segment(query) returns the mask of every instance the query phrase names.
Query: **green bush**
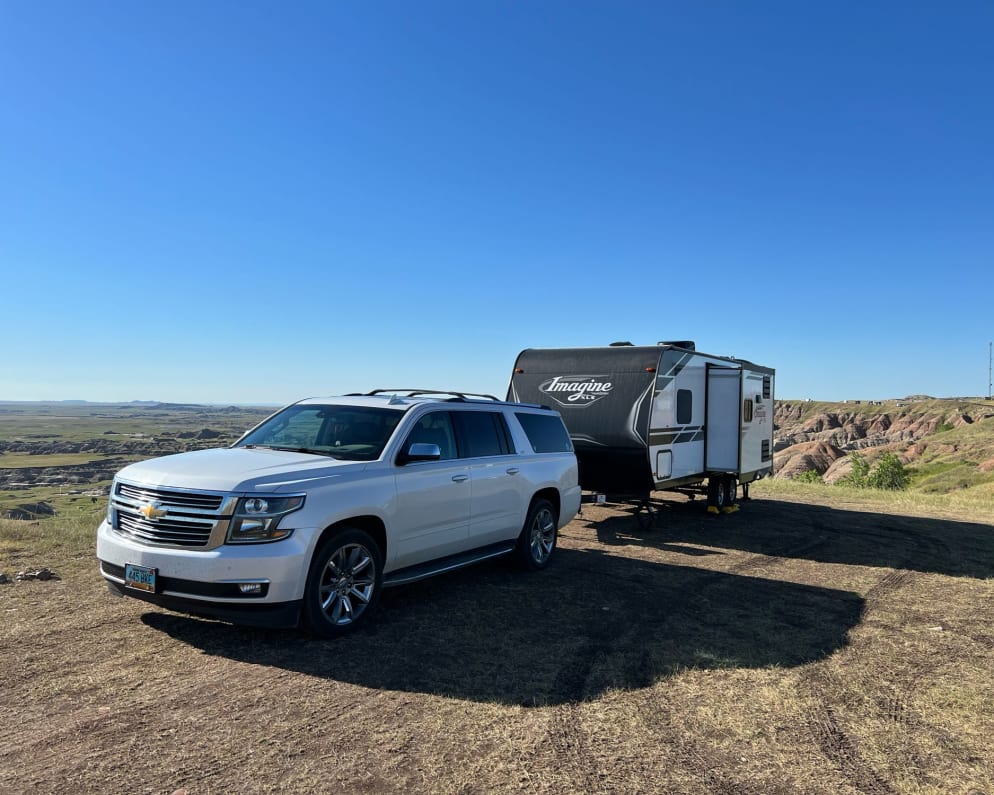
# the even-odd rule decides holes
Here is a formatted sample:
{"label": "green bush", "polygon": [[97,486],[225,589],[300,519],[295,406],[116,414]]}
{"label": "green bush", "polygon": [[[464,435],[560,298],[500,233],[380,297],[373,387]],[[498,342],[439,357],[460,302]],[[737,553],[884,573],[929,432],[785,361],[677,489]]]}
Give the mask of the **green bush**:
{"label": "green bush", "polygon": [[838,485],[860,488],[866,488],[869,484],[870,466],[863,455],[858,452],[853,452],[850,456],[852,467],[851,472],[837,481]]}
{"label": "green bush", "polygon": [[899,458],[893,453],[888,452],[882,455],[873,471],[868,478],[868,485],[873,488],[892,490],[902,490],[906,488],[910,479],[910,474],[905,469]]}
{"label": "green bush", "polygon": [[893,453],[884,453],[879,459],[876,465],[872,470],[869,464],[861,453],[853,452],[850,457],[852,464],[852,471],[847,475],[839,480],[837,484],[858,488],[871,488],[887,490],[902,490],[906,488],[911,478],[912,473],[906,470],[899,458]]}
{"label": "green bush", "polygon": [[817,470],[809,469],[794,478],[794,481],[806,483],[821,483],[823,482],[821,474]]}

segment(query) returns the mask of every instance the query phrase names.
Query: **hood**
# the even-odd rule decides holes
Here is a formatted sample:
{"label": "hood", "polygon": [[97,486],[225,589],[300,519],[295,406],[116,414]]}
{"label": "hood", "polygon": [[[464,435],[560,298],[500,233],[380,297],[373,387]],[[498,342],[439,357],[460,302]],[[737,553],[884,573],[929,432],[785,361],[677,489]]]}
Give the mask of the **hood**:
{"label": "hood", "polygon": [[367,467],[367,462],[342,461],[319,455],[258,448],[218,448],[170,455],[132,464],[121,470],[117,476],[123,480],[150,486],[228,492],[275,491],[295,491],[318,480],[337,478],[350,471],[359,471]]}

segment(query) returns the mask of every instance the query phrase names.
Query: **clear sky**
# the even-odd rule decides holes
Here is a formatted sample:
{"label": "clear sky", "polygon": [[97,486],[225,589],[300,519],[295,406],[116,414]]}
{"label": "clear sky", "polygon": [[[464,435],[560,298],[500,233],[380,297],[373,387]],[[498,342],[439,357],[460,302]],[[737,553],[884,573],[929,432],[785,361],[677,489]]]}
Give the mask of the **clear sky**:
{"label": "clear sky", "polygon": [[994,13],[990,0],[939,2],[651,2],[512,0],[277,2],[0,0],[0,398],[273,403],[377,387],[420,386],[503,393],[520,349],[693,338],[705,352],[738,356],[777,368],[779,397],[828,399],[987,394],[988,343],[994,336]]}

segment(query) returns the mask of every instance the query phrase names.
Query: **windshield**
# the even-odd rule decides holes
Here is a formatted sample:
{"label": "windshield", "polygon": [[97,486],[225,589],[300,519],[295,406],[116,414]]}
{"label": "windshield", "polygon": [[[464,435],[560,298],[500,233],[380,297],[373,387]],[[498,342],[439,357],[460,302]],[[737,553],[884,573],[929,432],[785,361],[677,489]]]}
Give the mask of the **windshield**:
{"label": "windshield", "polygon": [[270,418],[236,443],[234,447],[261,447],[310,453],[345,460],[375,460],[379,457],[402,415],[400,411],[370,407],[307,404],[291,406]]}

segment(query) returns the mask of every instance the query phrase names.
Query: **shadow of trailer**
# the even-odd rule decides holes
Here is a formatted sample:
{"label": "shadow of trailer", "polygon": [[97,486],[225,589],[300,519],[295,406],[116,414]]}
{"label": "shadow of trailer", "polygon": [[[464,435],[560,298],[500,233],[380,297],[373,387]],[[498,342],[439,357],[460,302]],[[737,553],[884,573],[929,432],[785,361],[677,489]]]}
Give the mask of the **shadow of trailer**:
{"label": "shadow of trailer", "polygon": [[652,517],[652,491],[677,491],[691,496],[706,495],[709,513],[734,511],[739,485],[748,499],[748,484],[773,473],[774,370],[742,359],[701,353],[690,340],[646,346],[618,343],[603,347],[526,349],[517,356],[508,390],[508,400],[550,405],[560,411],[572,440],[579,463],[580,483],[588,501],[633,502]]}

